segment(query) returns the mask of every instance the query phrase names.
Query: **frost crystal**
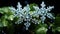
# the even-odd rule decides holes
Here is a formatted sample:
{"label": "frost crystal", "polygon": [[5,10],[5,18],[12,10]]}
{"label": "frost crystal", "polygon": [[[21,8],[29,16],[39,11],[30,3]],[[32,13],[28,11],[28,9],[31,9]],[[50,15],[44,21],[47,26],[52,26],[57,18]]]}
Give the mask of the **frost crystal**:
{"label": "frost crystal", "polygon": [[26,26],[26,30],[28,30],[28,28],[30,25],[30,24],[27,20],[27,22],[23,24]]}
{"label": "frost crystal", "polygon": [[14,15],[15,17],[18,16],[19,18],[17,22],[14,23],[19,24],[23,22],[22,16],[23,18],[24,16],[24,10],[23,10],[21,5],[18,1],[17,9],[13,8],[15,7],[10,7],[11,12],[12,11],[15,11]]}
{"label": "frost crystal", "polygon": [[30,12],[30,8],[28,3],[27,6],[25,6],[22,10],[22,7],[18,1],[17,9],[13,8],[15,7],[10,7],[10,10],[15,11],[14,17],[15,15],[15,17],[18,16],[19,17],[18,21],[15,22],[15,24],[19,24],[23,22],[23,20],[26,21],[24,24],[26,28],[27,31],[31,23],[30,24],[31,19],[33,23],[34,19],[33,21],[32,17],[29,12]]}
{"label": "frost crystal", "polygon": [[11,12],[12,11],[16,11],[15,12],[14,16],[16,17],[17,16],[21,16],[19,17],[23,16],[24,13],[22,7],[20,3],[18,1],[17,9],[13,8],[15,7],[10,7]]}
{"label": "frost crystal", "polygon": [[46,18],[45,16],[46,16],[51,19],[55,19],[55,17],[52,17],[54,16],[50,13],[49,13],[54,7],[55,6],[50,6],[46,8],[48,9],[45,8],[46,4],[45,6],[44,2],[42,2],[41,7],[40,9],[38,6],[34,6],[32,7],[36,10],[35,11],[32,15],[37,15],[35,16],[40,15],[41,16],[41,20],[43,24]]}
{"label": "frost crystal", "polygon": [[19,24],[23,22],[24,21],[25,21],[24,25],[26,28],[27,31],[28,29],[31,24],[30,22],[34,23],[35,24],[39,24],[38,20],[32,18],[33,15],[37,16],[38,15],[42,16],[40,17],[43,24],[46,18],[45,16],[47,16],[47,17],[52,19],[53,18],[54,18],[52,14],[51,13],[47,13],[49,12],[53,9],[51,8],[54,8],[54,6],[50,7],[52,6],[47,7],[47,9],[45,8],[46,4],[45,6],[44,2],[42,2],[41,7],[40,9],[38,6],[33,6],[33,7],[35,10],[36,11],[32,14],[30,14],[30,8],[28,3],[27,6],[25,6],[22,10],[22,7],[20,3],[18,1],[17,9],[13,8],[15,7],[10,7],[10,10],[13,12],[15,12],[14,15],[16,18],[18,15],[19,19],[15,22],[15,24]]}

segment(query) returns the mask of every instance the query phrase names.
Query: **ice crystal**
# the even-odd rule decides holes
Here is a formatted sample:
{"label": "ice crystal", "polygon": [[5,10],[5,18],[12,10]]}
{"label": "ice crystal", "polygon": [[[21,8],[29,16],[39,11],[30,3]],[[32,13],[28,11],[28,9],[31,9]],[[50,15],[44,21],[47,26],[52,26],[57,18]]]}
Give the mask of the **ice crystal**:
{"label": "ice crystal", "polygon": [[24,13],[22,7],[20,3],[18,1],[17,9],[13,8],[15,7],[10,7],[10,9],[13,13],[14,10],[15,12],[14,16],[16,17],[17,16],[21,17],[19,16],[23,16]]}
{"label": "ice crystal", "polygon": [[24,16],[26,23],[24,23],[24,24],[26,28],[27,31],[30,25],[30,22],[29,24],[31,17],[31,15],[29,13],[30,9],[29,4],[26,4],[28,5],[23,8],[25,11],[25,15],[24,13],[25,17]]}
{"label": "ice crystal", "polygon": [[34,6],[32,7],[36,10],[35,11],[32,15],[37,15],[35,16],[40,15],[42,17],[40,17],[43,24],[46,18],[45,16],[46,16],[51,19],[55,19],[55,18],[50,12],[54,7],[55,6],[50,6],[46,8],[48,9],[45,8],[46,4],[45,6],[44,2],[42,2],[41,7],[40,9],[38,6]]}
{"label": "ice crystal", "polygon": [[28,27],[32,24],[27,21],[27,22],[23,24],[26,26],[26,30],[28,30]]}
{"label": "ice crystal", "polygon": [[23,22],[23,20],[26,21],[24,24],[26,28],[27,31],[31,23],[30,24],[31,19],[33,23],[32,17],[29,12],[30,12],[30,8],[28,3],[27,6],[25,6],[22,10],[22,7],[18,1],[17,9],[13,8],[15,7],[10,7],[10,10],[15,11],[15,15],[14,13],[15,18],[17,15],[19,18],[15,23],[15,24],[19,24]]}
{"label": "ice crystal", "polygon": [[14,23],[19,24],[23,22],[22,16],[23,18],[24,16],[24,10],[23,10],[21,5],[18,1],[17,9],[13,8],[15,7],[10,7],[10,10],[16,12],[14,14],[15,18],[17,15],[19,18],[17,22]]}
{"label": "ice crystal", "polygon": [[[23,24],[26,26],[26,30],[28,30],[29,27],[31,23],[30,23],[30,20],[31,22],[35,21],[35,24],[37,24],[36,20],[33,20],[33,18],[32,18],[31,14],[29,13],[30,12],[30,7],[29,7],[29,4],[27,4],[27,6],[25,6],[23,9],[25,10],[25,14],[24,15],[26,16],[24,17],[25,19],[24,19],[27,22]],[[32,21],[31,21],[32,20]]]}

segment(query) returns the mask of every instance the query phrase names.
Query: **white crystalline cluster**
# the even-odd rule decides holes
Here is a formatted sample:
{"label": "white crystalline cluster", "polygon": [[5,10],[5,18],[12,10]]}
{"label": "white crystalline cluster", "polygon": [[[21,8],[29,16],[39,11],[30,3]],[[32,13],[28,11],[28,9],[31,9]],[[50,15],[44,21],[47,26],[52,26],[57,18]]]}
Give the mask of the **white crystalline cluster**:
{"label": "white crystalline cluster", "polygon": [[33,7],[36,11],[31,15],[37,15],[35,14],[42,16],[40,17],[43,24],[46,18],[45,16],[46,16],[51,19],[55,19],[55,17],[50,13],[49,13],[54,7],[55,6],[50,6],[46,8],[48,9],[45,8],[46,4],[45,6],[44,2],[42,2],[41,7],[40,9],[38,6],[33,6]]}
{"label": "white crystalline cluster", "polygon": [[27,6],[25,6],[22,10],[22,7],[20,3],[18,1],[17,9],[13,8],[15,7],[10,7],[10,9],[13,13],[14,10],[15,13],[14,14],[15,18],[17,15],[19,17],[18,21],[14,22],[17,24],[19,24],[23,22],[23,20],[26,21],[24,24],[26,28],[27,31],[30,25],[31,25],[30,21],[34,23],[35,24],[39,24],[38,21],[38,20],[32,18],[33,15],[37,16],[38,15],[42,16],[40,17],[43,24],[46,18],[45,16],[47,16],[47,17],[52,19],[53,18],[54,18],[52,14],[50,13],[49,13],[52,9],[53,7],[54,9],[54,6],[50,7],[52,6],[47,7],[47,9],[45,8],[46,4],[45,6],[44,2],[42,2],[41,7],[40,9],[38,6],[33,6],[33,7],[35,10],[36,11],[32,14],[28,13],[30,12],[30,8],[28,3]]}
{"label": "white crystalline cluster", "polygon": [[[10,7],[10,9],[13,13],[14,10],[15,12],[14,16],[16,17],[17,15],[19,17],[18,21],[15,22],[15,24],[19,24],[23,22],[23,18],[25,22],[26,21],[26,23],[24,23],[24,24],[26,28],[27,31],[28,29],[28,28],[30,25],[30,23],[29,23],[31,19],[31,15],[29,14],[30,10],[29,4],[26,5],[28,6],[25,6],[22,10],[22,7],[20,3],[18,1],[17,9],[13,8],[15,7]],[[22,18],[21,19],[21,17],[22,17]]]}
{"label": "white crystalline cluster", "polygon": [[16,9],[13,7],[8,8],[13,12],[14,10],[14,17],[18,16],[19,17],[18,21],[15,22],[15,24],[19,24],[23,22],[23,19],[20,17],[24,17],[24,13],[21,5],[18,1],[17,9]]}
{"label": "white crystalline cluster", "polygon": [[23,24],[26,26],[26,30],[28,30],[28,27],[32,24],[27,21],[28,22]]}
{"label": "white crystalline cluster", "polygon": [[17,9],[16,9],[13,7],[8,8],[12,11],[15,11],[14,17],[15,15],[15,17],[18,16],[20,17],[23,16],[24,13],[22,7],[20,3],[18,1]]}

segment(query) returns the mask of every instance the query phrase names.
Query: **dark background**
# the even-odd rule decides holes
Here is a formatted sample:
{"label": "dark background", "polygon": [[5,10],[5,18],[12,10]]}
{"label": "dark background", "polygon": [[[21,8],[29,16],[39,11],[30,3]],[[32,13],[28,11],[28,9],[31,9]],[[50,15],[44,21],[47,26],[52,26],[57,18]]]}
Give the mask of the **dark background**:
{"label": "dark background", "polygon": [[56,7],[54,9],[54,10],[51,11],[55,13],[56,16],[59,12],[60,14],[60,1],[59,0],[0,0],[0,7],[11,6],[17,7],[16,6],[18,1],[19,2],[23,5],[21,6],[25,6],[26,4],[26,2],[24,1],[28,1],[29,4],[34,3],[38,4],[40,7],[41,2],[44,1],[47,6],[50,6],[48,5]]}

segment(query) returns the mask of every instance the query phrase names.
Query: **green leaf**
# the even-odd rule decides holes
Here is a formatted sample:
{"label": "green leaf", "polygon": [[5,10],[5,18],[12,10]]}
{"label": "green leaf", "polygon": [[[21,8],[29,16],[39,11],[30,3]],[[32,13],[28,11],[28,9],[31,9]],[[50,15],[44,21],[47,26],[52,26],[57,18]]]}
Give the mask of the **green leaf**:
{"label": "green leaf", "polygon": [[8,25],[8,21],[4,19],[2,21],[3,26],[7,26]]}
{"label": "green leaf", "polygon": [[56,30],[60,32],[60,27],[57,27]]}
{"label": "green leaf", "polygon": [[1,9],[0,12],[1,14],[5,14],[4,13]]}
{"label": "green leaf", "polygon": [[41,28],[37,29],[36,33],[39,34],[46,34],[47,30],[47,28],[43,27],[39,27]]}
{"label": "green leaf", "polygon": [[55,25],[56,27],[60,26],[60,17],[57,16],[55,20]]}
{"label": "green leaf", "polygon": [[36,10],[34,9],[33,6],[37,6],[37,4],[33,3],[34,4],[30,4],[31,11],[32,11]]}
{"label": "green leaf", "polygon": [[1,21],[0,23],[0,27],[3,27],[3,25]]}
{"label": "green leaf", "polygon": [[8,18],[8,20],[13,20],[14,18],[13,14],[12,16],[11,14]]}

